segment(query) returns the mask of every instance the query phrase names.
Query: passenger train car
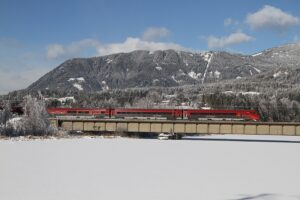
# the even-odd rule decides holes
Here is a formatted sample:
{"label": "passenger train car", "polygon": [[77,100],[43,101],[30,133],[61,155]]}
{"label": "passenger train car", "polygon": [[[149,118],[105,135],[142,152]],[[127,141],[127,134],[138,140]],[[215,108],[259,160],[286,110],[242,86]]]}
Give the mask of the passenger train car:
{"label": "passenger train car", "polygon": [[117,108],[47,108],[48,113],[54,117],[88,118],[106,118],[111,119],[115,118],[132,119],[154,119],[161,120],[165,119],[172,120],[218,120],[225,121],[223,120],[234,121],[238,120],[245,121],[260,121],[260,116],[257,111],[253,110],[207,110],[185,109],[145,109]]}

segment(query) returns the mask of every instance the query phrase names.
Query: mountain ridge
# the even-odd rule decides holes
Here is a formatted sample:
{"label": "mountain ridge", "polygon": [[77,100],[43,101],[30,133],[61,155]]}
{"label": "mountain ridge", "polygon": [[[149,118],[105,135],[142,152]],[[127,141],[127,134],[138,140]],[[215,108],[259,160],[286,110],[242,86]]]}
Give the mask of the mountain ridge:
{"label": "mountain ridge", "polygon": [[[268,49],[253,55],[247,55],[230,53],[223,51],[213,51],[198,53],[170,50],[160,50],[152,52],[144,50],[139,50],[127,53],[120,53],[98,57],[86,58],[74,58],[66,61],[40,78],[26,89],[27,91],[48,90],[73,91],[98,92],[114,89],[120,89],[146,87],[172,87],[197,84],[216,83],[221,83],[227,80],[237,80],[252,79],[258,81],[259,77],[265,74],[274,75],[274,81],[281,76],[291,76],[296,75],[286,72],[300,68],[300,44],[294,43]],[[297,77],[300,74],[296,73]],[[295,78],[292,80],[299,80]]]}

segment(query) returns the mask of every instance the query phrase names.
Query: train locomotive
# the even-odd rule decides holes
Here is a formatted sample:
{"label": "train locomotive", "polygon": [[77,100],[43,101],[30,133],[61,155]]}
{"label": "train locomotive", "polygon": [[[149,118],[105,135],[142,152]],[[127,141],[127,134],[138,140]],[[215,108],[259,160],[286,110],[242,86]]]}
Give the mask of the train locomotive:
{"label": "train locomotive", "polygon": [[122,108],[48,108],[47,110],[50,115],[58,118],[62,117],[77,118],[96,118],[117,119],[138,119],[169,120],[200,120],[231,121],[260,121],[260,117],[259,113],[255,110],[214,110],[180,109],[156,109]]}

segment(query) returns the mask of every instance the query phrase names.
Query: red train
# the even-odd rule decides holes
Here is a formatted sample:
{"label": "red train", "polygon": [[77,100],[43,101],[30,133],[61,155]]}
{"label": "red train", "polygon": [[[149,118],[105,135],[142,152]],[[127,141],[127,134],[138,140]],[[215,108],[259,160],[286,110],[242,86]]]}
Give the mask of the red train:
{"label": "red train", "polygon": [[174,120],[177,119],[200,120],[243,120],[258,121],[260,120],[260,116],[257,111],[253,110],[207,110],[185,109],[148,109],[114,108],[48,108],[47,110],[50,115],[55,116],[68,116],[79,117],[102,118],[116,118],[139,119],[170,119]]}

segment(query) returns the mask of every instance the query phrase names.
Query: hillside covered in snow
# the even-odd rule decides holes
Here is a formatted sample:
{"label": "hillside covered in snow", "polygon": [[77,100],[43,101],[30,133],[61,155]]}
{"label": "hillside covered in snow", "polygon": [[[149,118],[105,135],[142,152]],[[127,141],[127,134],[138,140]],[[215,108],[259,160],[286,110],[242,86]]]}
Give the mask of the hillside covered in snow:
{"label": "hillside covered in snow", "polygon": [[197,53],[169,50],[149,52],[151,51],[135,51],[128,53],[120,53],[106,56],[89,58],[76,58],[66,61],[53,70],[48,73],[27,88],[27,91],[47,90],[97,92],[115,89],[155,87],[174,87],[188,85],[202,85],[208,83],[219,83],[230,80],[240,80],[242,83],[245,78],[256,80],[264,80],[269,78],[273,81],[280,79],[299,81],[300,57],[300,44],[296,43],[269,49],[253,55],[247,55],[235,54],[224,52],[209,52]]}

